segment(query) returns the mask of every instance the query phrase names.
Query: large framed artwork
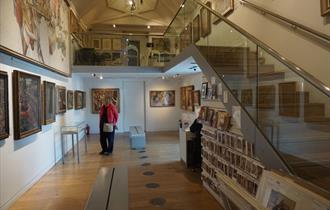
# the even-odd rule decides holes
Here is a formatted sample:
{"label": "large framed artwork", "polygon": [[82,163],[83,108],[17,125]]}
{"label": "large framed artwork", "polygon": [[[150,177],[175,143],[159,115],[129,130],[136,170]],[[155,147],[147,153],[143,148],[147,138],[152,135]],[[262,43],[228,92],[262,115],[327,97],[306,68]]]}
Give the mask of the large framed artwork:
{"label": "large framed artwork", "polygon": [[75,110],[82,109],[84,104],[83,99],[84,101],[84,92],[82,91],[76,90],[78,91],[74,91],[74,104]]}
{"label": "large framed artwork", "polygon": [[71,74],[70,66],[69,45],[69,9],[64,0],[52,1],[3,0],[0,0],[0,14],[2,15],[0,21],[0,31],[6,31],[11,33],[2,33],[0,37],[0,50],[8,54],[34,64],[58,73],[67,76]]}
{"label": "large framed artwork", "polygon": [[275,105],[275,86],[273,85],[266,85],[264,86],[259,86],[258,89],[258,93],[257,102],[258,108],[263,109],[274,109]]}
{"label": "large framed artwork", "polygon": [[7,138],[8,138],[9,134],[9,121],[8,102],[8,77],[7,73],[0,71],[0,140]]}
{"label": "large framed artwork", "polygon": [[[211,32],[211,14],[209,10],[204,7],[202,7],[200,11],[201,25],[201,36],[204,37],[208,36]],[[205,5],[211,8],[211,2],[208,1]]]}
{"label": "large framed artwork", "polygon": [[321,15],[324,16],[330,15],[330,0],[321,0]]}
{"label": "large framed artwork", "polygon": [[175,105],[175,91],[173,90],[166,90],[164,91],[151,91],[149,92],[150,100],[150,107],[174,107]]}
{"label": "large framed artwork", "polygon": [[[230,14],[234,9],[234,0],[214,0],[212,3],[213,9],[218,12],[224,16],[226,16]],[[212,21],[214,24],[218,24],[219,23],[221,19],[214,15],[212,15]]]}
{"label": "large framed artwork", "polygon": [[193,20],[193,39],[194,43],[198,42],[200,39],[200,17],[198,14]]}
{"label": "large framed artwork", "polygon": [[56,114],[56,113],[55,106],[56,108],[55,99],[56,87],[55,83],[44,81],[43,84],[43,124],[46,125],[55,122]]}
{"label": "large framed artwork", "polygon": [[94,114],[98,114],[102,105],[105,104],[109,103],[111,101],[112,97],[116,99],[117,101],[116,107],[117,107],[118,112],[120,112],[120,93],[118,88],[108,88],[104,89],[91,89],[91,93],[92,109],[92,113]]}
{"label": "large framed artwork", "polygon": [[71,90],[67,90],[67,110],[69,110],[73,109],[74,101],[74,92]]}
{"label": "large framed artwork", "polygon": [[57,86],[56,89],[56,99],[57,97],[56,112],[58,114],[65,113],[66,111],[66,88],[63,86]]}
{"label": "large framed artwork", "polygon": [[41,123],[42,119],[41,114],[42,107],[41,106],[41,78],[38,76],[14,70],[13,75],[13,111],[14,117],[14,139],[17,140],[21,139],[41,131]]}
{"label": "large framed artwork", "polygon": [[201,104],[201,97],[200,90],[195,90],[197,91],[193,91],[193,102],[194,106],[200,106]]}

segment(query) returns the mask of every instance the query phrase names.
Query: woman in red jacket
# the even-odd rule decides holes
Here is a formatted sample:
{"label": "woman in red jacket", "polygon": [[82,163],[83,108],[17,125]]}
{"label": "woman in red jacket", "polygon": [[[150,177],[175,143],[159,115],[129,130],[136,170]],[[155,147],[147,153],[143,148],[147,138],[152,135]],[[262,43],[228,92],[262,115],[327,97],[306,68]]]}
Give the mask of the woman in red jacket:
{"label": "woman in red jacket", "polygon": [[[116,126],[118,119],[118,112],[116,107],[117,99],[113,97],[108,105],[102,105],[99,115],[100,117],[100,141],[102,149],[102,151],[98,154],[104,155],[108,155],[112,154],[113,150],[113,146]],[[104,123],[113,123],[113,131],[111,132],[104,132],[103,129]]]}

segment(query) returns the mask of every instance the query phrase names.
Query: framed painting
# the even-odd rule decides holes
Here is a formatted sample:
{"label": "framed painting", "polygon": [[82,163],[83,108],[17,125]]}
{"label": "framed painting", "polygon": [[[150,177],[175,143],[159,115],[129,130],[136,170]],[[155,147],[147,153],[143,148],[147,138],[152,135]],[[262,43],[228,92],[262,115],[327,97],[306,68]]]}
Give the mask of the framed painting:
{"label": "framed painting", "polygon": [[204,82],[203,84],[202,82],[201,93],[201,97],[202,99],[206,99],[207,98],[208,86],[208,82]]}
{"label": "framed painting", "polygon": [[324,16],[330,15],[330,0],[321,0],[321,15]]}
{"label": "framed painting", "polygon": [[58,114],[65,113],[66,111],[66,88],[63,86],[57,86],[56,89],[56,93],[57,97],[56,112]]}
{"label": "framed painting", "polygon": [[275,86],[273,85],[267,85],[265,86],[259,86],[258,89],[258,93],[257,102],[258,108],[263,109],[274,109],[275,103]]}
{"label": "framed painting", "polygon": [[193,102],[194,106],[200,106],[201,104],[201,97],[200,90],[195,90],[197,91],[193,91]]}
{"label": "framed painting", "polygon": [[[202,7],[200,11],[201,31],[201,36],[204,37],[208,36],[211,32],[211,14],[209,10],[204,7]],[[211,9],[211,3],[209,0],[207,3],[206,1],[206,6],[210,7]]]}
{"label": "framed painting", "polygon": [[2,140],[9,137],[9,119],[8,100],[8,76],[6,72],[4,72],[0,71],[0,140]]}
{"label": "framed painting", "polygon": [[83,100],[84,96],[83,91],[82,91],[76,90],[78,91],[74,91],[74,104],[75,110],[78,110],[83,108]]}
{"label": "framed painting", "polygon": [[192,23],[189,23],[184,29],[181,33],[180,36],[180,50],[181,52],[187,47],[191,44],[192,44]]}
{"label": "framed painting", "polygon": [[50,82],[46,81],[43,81],[43,124],[46,125],[50,124],[54,122],[55,122],[56,114],[56,112],[55,107],[56,107],[55,103],[55,99],[56,87],[55,83]]}
{"label": "framed painting", "polygon": [[93,39],[92,42],[92,47],[96,50],[101,50],[102,46],[101,45],[101,39]]}
{"label": "framed painting", "polygon": [[74,101],[74,94],[72,90],[67,90],[67,110],[69,110],[73,109]]}
{"label": "framed painting", "polygon": [[111,102],[111,99],[114,98],[117,100],[117,104],[116,105],[118,112],[120,112],[120,90],[117,88],[108,88],[104,89],[91,89],[91,95],[92,109],[92,113],[94,114],[98,114],[102,105]]}
{"label": "framed painting", "polygon": [[166,90],[164,91],[151,91],[149,92],[150,102],[150,107],[174,107],[175,105],[175,91],[173,90]]}
{"label": "framed painting", "polygon": [[300,100],[299,93],[297,89],[297,83],[295,82],[283,82],[285,83],[280,83],[278,84],[279,90],[279,115],[282,116],[295,117],[299,117],[300,112],[300,108],[299,103],[300,105]]}
{"label": "framed painting", "polygon": [[180,90],[180,97],[181,95],[180,100],[180,106],[182,110],[186,110],[186,100],[185,87],[181,87]]}
{"label": "framed painting", "polygon": [[42,112],[41,99],[41,80],[40,76],[25,73],[15,70],[13,73],[13,95],[14,133],[14,139],[17,140],[24,138],[41,131]]}
{"label": "framed painting", "polygon": [[186,86],[185,89],[186,106],[186,110],[188,111],[192,111],[192,112],[194,111],[194,107],[193,96],[194,86]]}
{"label": "framed painting", "polygon": [[[217,1],[213,1],[213,9],[221,14],[226,17],[228,15],[232,12],[233,12],[234,8],[234,0],[215,0]],[[217,17],[218,16],[212,15],[212,22],[215,24],[217,24],[222,20]]]}
{"label": "framed painting", "polygon": [[227,131],[229,129],[230,125],[230,121],[231,117],[230,117],[229,113],[223,111],[219,111],[218,113],[217,111],[217,122],[216,126],[219,130],[220,129],[224,131]]}
{"label": "framed painting", "polygon": [[241,102],[243,106],[252,106],[253,102],[253,93],[252,89],[243,89],[241,92]]}
{"label": "framed painting", "polygon": [[86,92],[83,92],[83,108],[86,108]]}
{"label": "framed painting", "polygon": [[193,39],[194,43],[198,42],[200,39],[200,17],[198,14],[193,20]]}

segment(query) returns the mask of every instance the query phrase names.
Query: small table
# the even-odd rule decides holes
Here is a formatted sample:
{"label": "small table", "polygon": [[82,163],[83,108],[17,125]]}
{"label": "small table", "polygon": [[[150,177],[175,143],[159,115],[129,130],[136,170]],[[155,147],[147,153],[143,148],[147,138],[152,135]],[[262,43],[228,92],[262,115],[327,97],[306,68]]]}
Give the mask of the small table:
{"label": "small table", "polygon": [[82,130],[84,134],[85,148],[86,153],[87,151],[87,137],[85,133],[86,123],[86,122],[82,121],[84,122],[73,122],[67,123],[61,127],[61,142],[62,162],[64,165],[64,156],[65,152],[64,143],[64,138],[62,138],[66,135],[71,135],[72,137],[72,145],[73,157],[75,154],[74,145],[75,147],[74,141],[74,137],[76,134],[77,144],[77,159],[79,164],[80,162],[79,143],[79,134]]}

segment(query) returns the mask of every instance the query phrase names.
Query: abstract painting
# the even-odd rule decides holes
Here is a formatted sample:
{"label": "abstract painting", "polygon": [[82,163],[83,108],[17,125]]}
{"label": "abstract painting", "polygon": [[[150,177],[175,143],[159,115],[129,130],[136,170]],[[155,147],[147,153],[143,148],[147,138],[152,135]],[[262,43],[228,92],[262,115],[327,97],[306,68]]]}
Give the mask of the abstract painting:
{"label": "abstract painting", "polygon": [[167,90],[165,91],[150,91],[149,95],[150,97],[150,107],[174,107],[175,105],[175,91],[173,90]]}
{"label": "abstract painting", "polygon": [[[201,36],[204,37],[208,36],[211,32],[211,14],[209,10],[207,8],[203,7],[202,7],[200,11],[201,25]],[[206,5],[207,6],[211,8],[211,2],[207,2]]]}
{"label": "abstract painting", "polygon": [[17,140],[24,138],[33,134],[41,131],[41,109],[42,111],[41,102],[41,78],[38,76],[14,70],[13,75],[13,93],[14,127],[14,139]]}
{"label": "abstract painting", "polygon": [[76,90],[78,91],[74,91],[74,100],[75,110],[82,109],[83,107],[84,101],[83,103],[84,96],[84,92],[82,91]]}
{"label": "abstract painting", "polygon": [[62,86],[58,86],[56,88],[57,102],[57,106],[56,106],[57,108],[56,113],[58,114],[67,112],[66,111],[66,88]]}
{"label": "abstract painting", "polygon": [[55,83],[47,82],[49,81],[44,81],[43,84],[43,124],[46,125],[55,122],[56,113],[55,106],[56,108],[55,101],[55,95],[56,91],[55,86],[56,88]]}
{"label": "abstract painting", "polygon": [[[225,16],[229,15],[234,9],[234,0],[214,0],[213,2],[212,0],[213,9],[222,15]],[[218,24],[219,23],[221,19],[220,19],[216,16],[214,14],[212,20],[214,24]]]}
{"label": "abstract painting", "polygon": [[7,73],[0,71],[0,140],[7,138],[8,138],[9,134],[9,122],[8,103],[8,78]]}
{"label": "abstract painting", "polygon": [[108,88],[104,89],[92,89],[91,92],[92,109],[92,113],[97,114],[98,114],[102,105],[111,102],[112,97],[116,99],[117,101],[116,107],[117,107],[118,112],[120,112],[120,93],[118,88]]}
{"label": "abstract painting", "polygon": [[193,20],[193,39],[194,43],[198,42],[200,39],[200,17],[198,14]]}
{"label": "abstract painting", "polygon": [[74,101],[74,94],[72,90],[67,90],[67,110],[69,110],[73,109]]}

